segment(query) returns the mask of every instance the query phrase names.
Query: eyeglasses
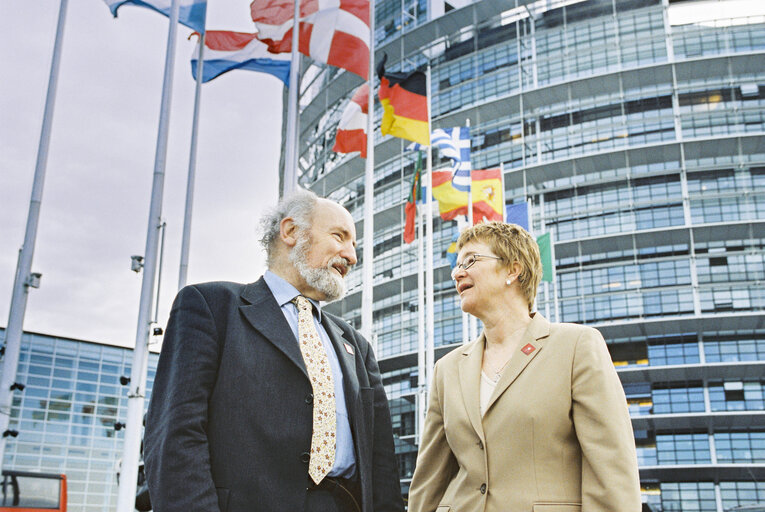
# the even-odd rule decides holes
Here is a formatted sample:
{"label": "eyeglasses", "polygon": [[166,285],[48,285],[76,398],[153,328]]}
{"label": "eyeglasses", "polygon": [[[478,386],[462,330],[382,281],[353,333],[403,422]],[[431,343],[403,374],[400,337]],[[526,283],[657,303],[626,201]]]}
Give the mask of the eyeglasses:
{"label": "eyeglasses", "polygon": [[481,258],[488,258],[497,260],[501,260],[502,258],[490,255],[472,254],[467,256],[463,262],[458,264],[452,269],[451,276],[452,280],[456,280],[455,275],[461,270],[467,270],[472,266]]}

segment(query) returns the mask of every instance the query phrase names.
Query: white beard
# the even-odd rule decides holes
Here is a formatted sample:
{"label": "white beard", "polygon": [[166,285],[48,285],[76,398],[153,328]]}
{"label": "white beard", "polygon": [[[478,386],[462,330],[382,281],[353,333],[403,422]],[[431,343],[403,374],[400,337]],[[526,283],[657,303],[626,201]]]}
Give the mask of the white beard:
{"label": "white beard", "polygon": [[331,267],[336,264],[342,264],[349,268],[350,264],[347,259],[338,256],[331,259],[326,267],[315,268],[310,266],[307,261],[307,255],[311,245],[311,237],[309,235],[300,238],[289,254],[289,259],[300,275],[310,287],[324,294],[326,302],[332,302],[341,299],[345,294],[345,283],[343,278]]}

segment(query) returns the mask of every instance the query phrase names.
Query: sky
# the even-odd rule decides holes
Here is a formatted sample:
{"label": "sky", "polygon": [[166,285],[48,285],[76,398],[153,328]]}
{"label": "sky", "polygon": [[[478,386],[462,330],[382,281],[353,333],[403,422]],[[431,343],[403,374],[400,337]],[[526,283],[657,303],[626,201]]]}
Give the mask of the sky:
{"label": "sky", "polygon": [[[115,20],[102,0],[69,0],[52,131],[32,271],[42,273],[41,288],[30,290],[23,330],[131,347],[135,344],[142,275],[130,271],[130,255],[143,255],[145,248],[169,19],[148,9],[125,4]],[[258,242],[258,221],[263,209],[277,202],[283,84],[274,77],[249,71],[233,71],[203,85],[202,92],[196,182],[188,276],[188,283],[216,280],[253,281],[263,272],[265,258]],[[1,0],[0,5],[0,283],[0,327],[7,324],[18,252],[23,244],[55,36],[60,0]],[[189,71],[196,40],[186,40],[191,30],[179,24],[162,216],[167,223],[158,320],[164,326],[177,288],[195,84]],[[208,29],[255,31],[249,16],[249,0],[217,0],[208,4]]]}

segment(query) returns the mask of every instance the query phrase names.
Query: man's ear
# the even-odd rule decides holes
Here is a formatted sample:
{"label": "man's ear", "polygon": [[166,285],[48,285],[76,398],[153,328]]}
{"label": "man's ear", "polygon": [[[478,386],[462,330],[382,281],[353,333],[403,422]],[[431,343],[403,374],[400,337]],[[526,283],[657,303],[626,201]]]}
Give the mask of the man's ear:
{"label": "man's ear", "polygon": [[298,240],[297,236],[299,229],[298,225],[294,221],[291,217],[285,217],[280,223],[280,237],[283,242],[289,247],[294,247]]}

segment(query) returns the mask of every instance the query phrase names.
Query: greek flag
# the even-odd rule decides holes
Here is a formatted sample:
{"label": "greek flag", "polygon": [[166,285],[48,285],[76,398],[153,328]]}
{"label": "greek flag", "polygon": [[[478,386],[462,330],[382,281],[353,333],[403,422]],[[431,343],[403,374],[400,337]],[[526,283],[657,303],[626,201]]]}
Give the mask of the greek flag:
{"label": "greek flag", "polygon": [[[439,149],[441,156],[452,160],[452,185],[456,190],[465,192],[470,189],[471,178],[470,177],[471,165],[470,156],[471,150],[470,127],[456,127],[445,129],[436,129],[432,131],[431,138],[431,142],[433,146]],[[418,143],[413,143],[406,149],[413,150],[419,150],[424,147]]]}

